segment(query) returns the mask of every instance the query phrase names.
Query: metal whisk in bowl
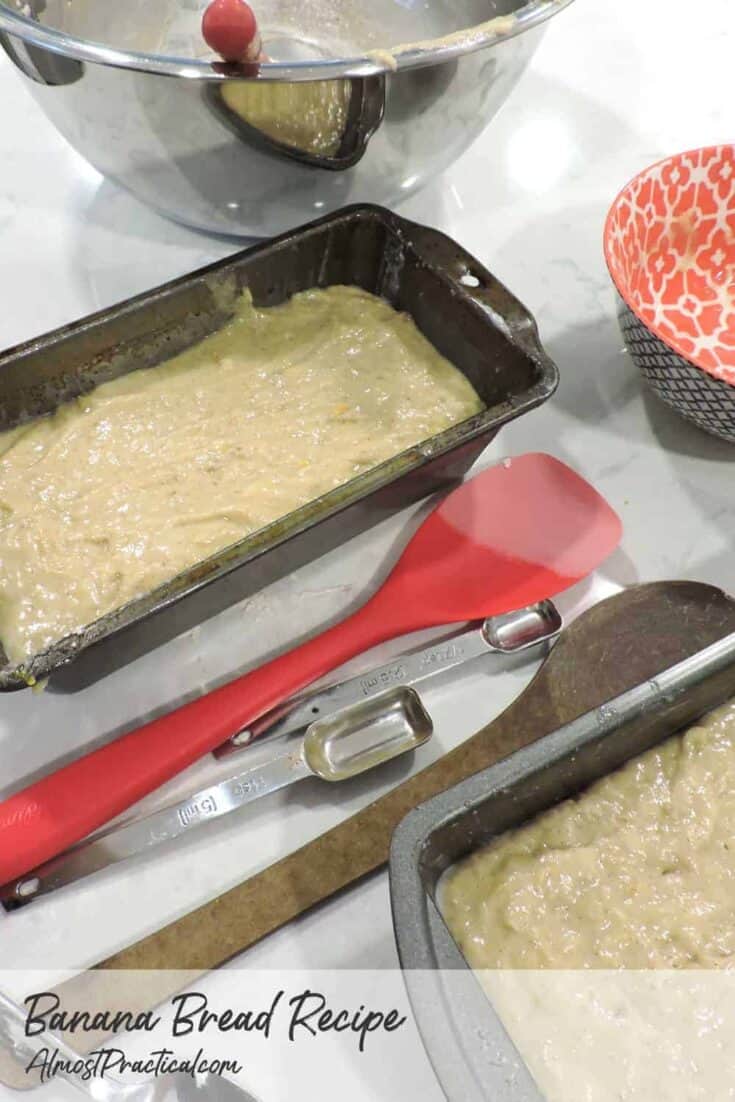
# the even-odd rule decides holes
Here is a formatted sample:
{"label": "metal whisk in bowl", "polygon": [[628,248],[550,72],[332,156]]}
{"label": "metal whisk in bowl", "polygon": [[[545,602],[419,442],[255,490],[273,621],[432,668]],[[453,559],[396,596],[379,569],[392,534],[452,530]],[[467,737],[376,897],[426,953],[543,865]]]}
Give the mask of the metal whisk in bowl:
{"label": "metal whisk in bowl", "polygon": [[545,21],[572,0],[433,0],[413,10],[393,0],[260,0],[256,7],[268,61],[254,69],[218,64],[200,38],[200,20],[207,0],[138,0],[121,6],[116,0],[0,0],[0,44],[29,81],[33,94],[62,135],[100,171],[164,214],[204,230],[254,236],[272,235],[350,202],[395,203],[440,173],[471,145],[504,101],[536,49]]}

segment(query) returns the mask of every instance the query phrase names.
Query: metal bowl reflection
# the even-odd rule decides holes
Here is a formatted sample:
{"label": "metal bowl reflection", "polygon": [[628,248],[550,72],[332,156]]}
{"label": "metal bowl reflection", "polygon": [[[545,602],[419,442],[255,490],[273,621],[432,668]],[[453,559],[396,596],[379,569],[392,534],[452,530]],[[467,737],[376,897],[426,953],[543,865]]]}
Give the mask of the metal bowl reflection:
{"label": "metal bowl reflection", "polygon": [[[418,18],[395,0],[377,0],[373,6],[381,17],[366,28],[356,17],[350,36],[332,19],[317,46],[316,26],[325,26],[319,0],[261,0],[259,7],[269,61],[255,68],[219,65],[195,54],[196,39],[203,0],[134,0],[121,17],[118,0],[34,0],[18,9],[15,0],[0,0],[0,43],[27,79],[37,101],[64,137],[102,173],[166,215],[197,228],[238,235],[269,236],[349,203],[367,201],[391,205],[414,191],[455,161],[473,142],[506,99],[536,49],[545,21],[572,0],[456,0],[432,0],[413,37],[433,36],[389,54],[380,49],[375,25],[391,29],[394,41],[405,41]],[[342,0],[323,9],[343,14],[365,10],[356,0]],[[288,8],[299,12],[300,33],[288,29]]]}

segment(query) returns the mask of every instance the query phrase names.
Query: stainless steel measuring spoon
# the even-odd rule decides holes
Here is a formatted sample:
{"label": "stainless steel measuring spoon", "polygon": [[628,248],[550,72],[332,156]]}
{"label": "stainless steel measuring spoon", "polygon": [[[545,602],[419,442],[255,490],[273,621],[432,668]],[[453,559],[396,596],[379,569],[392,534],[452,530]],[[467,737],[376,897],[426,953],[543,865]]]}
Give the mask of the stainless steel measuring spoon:
{"label": "stainless steel measuring spoon", "polygon": [[229,815],[257,799],[311,776],[332,783],[346,781],[423,745],[433,734],[433,724],[417,693],[411,687],[399,686],[311,724],[302,738],[267,761],[194,794],[180,802],[144,818],[94,836],[55,859],[0,889],[0,901],[14,908],[70,883],[193,831],[206,821]]}
{"label": "stainless steel measuring spoon", "polygon": [[238,752],[249,746],[255,739],[287,736],[304,729],[318,719],[327,717],[398,685],[420,686],[476,659],[491,654],[514,655],[555,640],[563,629],[563,620],[554,602],[547,600],[530,607],[487,619],[447,638],[418,650],[404,654],[378,668],[293,700],[287,705],[266,715],[249,729],[237,735],[214,754],[219,757]]}

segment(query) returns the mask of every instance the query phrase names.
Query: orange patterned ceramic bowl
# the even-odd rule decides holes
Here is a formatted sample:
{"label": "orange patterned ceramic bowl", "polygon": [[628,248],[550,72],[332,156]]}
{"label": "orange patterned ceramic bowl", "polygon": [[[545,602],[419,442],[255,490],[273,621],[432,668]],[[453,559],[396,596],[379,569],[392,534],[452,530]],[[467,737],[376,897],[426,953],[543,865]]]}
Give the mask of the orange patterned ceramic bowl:
{"label": "orange patterned ceramic bowl", "polygon": [[708,431],[735,441],[735,145],[721,145],[679,154],[644,170],[625,187],[611,207],[605,226],[604,245],[608,268],[622,301],[620,319],[628,349],[652,389],[679,412]]}

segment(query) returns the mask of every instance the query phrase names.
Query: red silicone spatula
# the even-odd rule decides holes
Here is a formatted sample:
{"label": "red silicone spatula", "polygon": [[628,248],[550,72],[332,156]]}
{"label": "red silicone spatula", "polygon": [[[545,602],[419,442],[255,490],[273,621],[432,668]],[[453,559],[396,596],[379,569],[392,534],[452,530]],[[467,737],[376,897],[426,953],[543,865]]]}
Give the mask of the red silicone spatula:
{"label": "red silicone spatula", "polygon": [[421,525],[383,586],[359,611],[324,633],[262,667],[68,765],[0,803],[0,882],[7,882],[70,847],[304,687],[369,647],[415,630],[479,619],[516,610],[553,596],[588,575],[618,545],[622,529],[618,517],[594,489],[564,464],[544,454],[529,454],[486,470],[448,495]]}

